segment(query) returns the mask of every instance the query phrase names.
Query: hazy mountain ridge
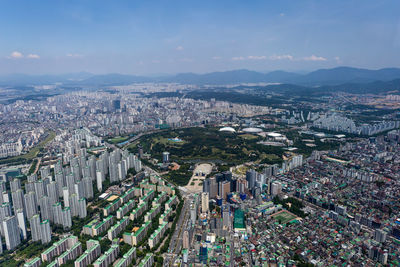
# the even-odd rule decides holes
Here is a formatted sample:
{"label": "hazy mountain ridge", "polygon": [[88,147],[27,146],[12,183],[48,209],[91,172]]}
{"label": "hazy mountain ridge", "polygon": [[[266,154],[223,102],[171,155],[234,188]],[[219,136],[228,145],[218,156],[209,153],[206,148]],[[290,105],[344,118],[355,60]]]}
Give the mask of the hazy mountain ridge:
{"label": "hazy mountain ridge", "polygon": [[384,87],[397,88],[398,81],[395,80],[400,78],[400,68],[388,68],[376,70],[372,70],[346,67],[338,67],[330,69],[321,69],[305,74],[299,74],[291,72],[281,71],[275,71],[264,73],[244,69],[220,72],[213,72],[204,74],[188,73],[182,73],[171,76],[163,77],[153,77],[130,75],[114,73],[101,75],[95,75],[87,72],[83,72],[59,75],[34,75],[16,74],[4,76],[0,76],[0,85],[7,86],[23,86],[60,83],[64,85],[83,86],[100,86],[123,85],[135,83],[154,82],[167,82],[204,85],[206,84],[217,85],[247,83],[281,83],[276,88],[288,89],[289,87],[293,88],[316,91],[317,88],[327,90],[333,90],[346,87],[350,90],[363,90],[360,88],[366,88],[369,90],[374,90],[371,88]]}

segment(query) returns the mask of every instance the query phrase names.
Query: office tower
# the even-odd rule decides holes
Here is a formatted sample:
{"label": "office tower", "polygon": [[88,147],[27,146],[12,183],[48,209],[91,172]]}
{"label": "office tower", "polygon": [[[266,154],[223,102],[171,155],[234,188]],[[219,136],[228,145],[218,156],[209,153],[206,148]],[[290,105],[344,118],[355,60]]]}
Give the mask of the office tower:
{"label": "office tower", "polygon": [[29,219],[31,232],[32,239],[33,241],[37,241],[41,240],[41,229],[40,220],[40,216],[36,214]]}
{"label": "office tower", "polygon": [[21,189],[21,183],[20,179],[16,178],[15,178],[11,181],[10,182],[10,188],[11,192],[18,191],[16,190]]}
{"label": "office tower", "polygon": [[277,181],[273,181],[275,182],[272,182],[271,187],[271,195],[274,196],[279,195],[282,191],[282,184]]}
{"label": "office tower", "polygon": [[34,192],[30,192],[26,194],[25,194],[24,198],[26,207],[25,211],[27,218],[31,218],[33,215],[38,214],[37,202],[36,193]]}
{"label": "office tower", "polygon": [[195,225],[197,220],[197,206],[195,201],[194,201],[190,203],[190,219],[192,224]]}
{"label": "office tower", "polygon": [[163,151],[162,156],[163,163],[169,163],[169,161],[170,153],[168,152],[164,152]]}
{"label": "office tower", "polygon": [[219,195],[221,197],[226,200],[227,199],[227,195],[231,192],[230,190],[231,186],[229,181],[222,181],[224,182],[220,182]]}
{"label": "office tower", "polygon": [[79,218],[84,218],[88,215],[87,214],[86,199],[84,198],[82,198],[78,200],[78,214]]}
{"label": "office tower", "polygon": [[208,178],[204,180],[203,183],[203,192],[211,193],[210,192],[210,179]]}
{"label": "office tower", "polygon": [[[63,190],[63,202],[65,207],[69,207],[69,189],[66,187],[64,187]],[[72,192],[74,192],[73,190]]]}
{"label": "office tower", "polygon": [[96,171],[96,185],[99,192],[102,192],[102,187],[103,175],[102,171]]}
{"label": "office tower", "polygon": [[42,196],[39,201],[39,205],[41,217],[44,220],[53,220],[52,215],[52,208],[51,210],[52,204],[49,197],[47,196]]}
{"label": "office tower", "polygon": [[260,197],[261,193],[261,188],[256,186],[256,187],[253,188],[251,192],[254,198]]}
{"label": "office tower", "polygon": [[232,173],[230,171],[226,171],[222,173],[223,177],[224,180],[227,181],[231,181],[232,179]]}
{"label": "office tower", "polygon": [[204,213],[208,212],[209,208],[209,193],[205,192],[203,192],[201,196],[201,203],[202,213]]}
{"label": "office tower", "polygon": [[209,180],[210,181],[209,186],[210,186],[209,197],[213,199],[214,198],[217,196],[218,192],[218,185],[216,179],[216,177],[210,177]]}
{"label": "office tower", "polygon": [[248,185],[248,189],[251,190],[254,188],[256,180],[257,174],[258,173],[254,170],[253,169],[246,171],[246,178]]}
{"label": "office tower", "polygon": [[17,219],[18,223],[18,225],[22,239],[26,239],[27,237],[27,232],[26,227],[25,216],[23,210],[18,210],[16,214]]}
{"label": "office tower", "polygon": [[374,232],[374,238],[377,242],[384,243],[386,241],[387,237],[387,232],[384,232],[386,231],[380,229],[376,229]]}
{"label": "office tower", "polygon": [[237,179],[232,179],[230,182],[230,192],[236,192],[237,184]]}
{"label": "office tower", "polygon": [[24,195],[22,189],[19,189],[14,192],[11,193],[13,206],[15,212],[20,209],[25,210],[24,199]]}
{"label": "office tower", "polygon": [[48,184],[47,185],[47,192],[51,205],[57,202],[58,202],[59,196],[58,192],[57,183],[54,181],[53,181]]}
{"label": "office tower", "polygon": [[258,181],[260,185],[261,184],[260,188],[262,188],[262,187],[266,182],[266,178],[265,174],[258,173],[257,178],[257,183]]}
{"label": "office tower", "polygon": [[219,173],[215,175],[216,180],[217,184],[218,184],[224,180],[224,175],[221,173]]}
{"label": "office tower", "polygon": [[3,225],[4,237],[5,235],[6,246],[8,250],[12,250],[16,247],[21,243],[21,237],[19,233],[18,222],[16,216],[12,216],[5,218],[2,223]]}
{"label": "office tower", "polygon": [[245,191],[247,187],[247,181],[243,179],[238,179],[236,183],[236,191],[240,193],[245,193]]}
{"label": "office tower", "polygon": [[41,222],[40,226],[41,236],[41,240],[42,244],[45,244],[50,242],[51,240],[51,231],[50,224],[49,220],[45,220]]}

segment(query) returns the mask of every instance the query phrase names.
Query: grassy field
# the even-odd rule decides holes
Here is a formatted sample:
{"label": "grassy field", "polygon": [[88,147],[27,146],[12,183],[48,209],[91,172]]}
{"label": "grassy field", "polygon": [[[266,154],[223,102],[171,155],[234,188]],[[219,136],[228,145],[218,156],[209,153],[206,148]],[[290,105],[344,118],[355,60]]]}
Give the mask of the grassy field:
{"label": "grassy field", "polygon": [[129,137],[125,137],[117,136],[119,137],[115,137],[107,140],[109,143],[116,144],[123,142],[129,139]]}
{"label": "grassy field", "polygon": [[283,211],[275,215],[272,216],[281,224],[285,224],[295,219],[298,217],[286,211]]}
{"label": "grassy field", "polygon": [[28,153],[18,156],[10,158],[0,160],[0,164],[7,163],[20,162],[22,162],[20,163],[29,161],[33,159],[37,156],[41,149],[43,149],[46,145],[47,144],[55,138],[56,134],[54,131],[50,131],[47,137],[36,146],[29,151]]}

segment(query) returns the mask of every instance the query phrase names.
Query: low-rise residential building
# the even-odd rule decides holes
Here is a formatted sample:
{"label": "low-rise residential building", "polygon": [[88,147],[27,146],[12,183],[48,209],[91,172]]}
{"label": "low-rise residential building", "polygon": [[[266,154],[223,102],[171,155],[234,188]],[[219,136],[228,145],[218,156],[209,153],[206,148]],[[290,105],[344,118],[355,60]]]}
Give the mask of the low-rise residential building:
{"label": "low-rise residential building", "polygon": [[124,217],[114,225],[108,230],[107,235],[108,239],[112,241],[115,238],[126,228],[129,223],[129,219],[126,215],[126,217]]}
{"label": "low-rise residential building", "polygon": [[155,231],[150,237],[148,241],[149,247],[152,248],[156,246],[159,243],[165,232],[168,227],[168,222],[163,222]]}
{"label": "low-rise residential building", "polygon": [[128,252],[124,254],[122,258],[113,266],[115,267],[128,267],[132,263],[133,259],[136,259],[136,247],[132,247]]}
{"label": "low-rise residential building", "polygon": [[106,267],[113,263],[116,259],[120,250],[118,244],[113,244],[115,245],[112,245],[110,249],[109,249],[94,262],[93,265],[95,267]]}

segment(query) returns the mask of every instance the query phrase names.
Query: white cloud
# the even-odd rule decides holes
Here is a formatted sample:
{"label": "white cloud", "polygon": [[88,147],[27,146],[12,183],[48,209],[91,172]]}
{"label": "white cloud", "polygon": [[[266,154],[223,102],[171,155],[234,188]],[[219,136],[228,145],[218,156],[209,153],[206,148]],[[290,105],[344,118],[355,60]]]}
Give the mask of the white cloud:
{"label": "white cloud", "polygon": [[264,60],[268,57],[264,56],[248,56],[248,59],[253,60]]}
{"label": "white cloud", "polygon": [[184,50],[184,47],[183,46],[180,46],[176,47],[177,52],[178,51],[180,51]]}
{"label": "white cloud", "polygon": [[17,59],[19,58],[23,58],[24,56],[21,52],[15,51],[11,53],[9,57],[9,58],[13,58]]}
{"label": "white cloud", "polygon": [[274,60],[294,60],[294,57],[292,55],[286,54],[284,55],[273,55],[269,57],[269,59]]}
{"label": "white cloud", "polygon": [[280,13],[281,18],[282,17],[285,16],[285,13]]}
{"label": "white cloud", "polygon": [[326,61],[327,59],[323,57],[314,55],[312,55],[308,57],[304,57],[303,60],[308,61]]}
{"label": "white cloud", "polygon": [[79,58],[83,57],[83,55],[74,53],[70,53],[65,56],[75,58]]}
{"label": "white cloud", "polygon": [[156,64],[161,62],[158,60],[151,60],[153,61],[151,62]]}
{"label": "white cloud", "polygon": [[41,57],[39,55],[35,54],[30,54],[26,57],[32,59],[38,59]]}
{"label": "white cloud", "polygon": [[214,60],[218,60],[222,58],[219,56],[215,56],[211,58]]}
{"label": "white cloud", "polygon": [[238,57],[232,57],[232,60],[235,61],[245,60],[245,57],[240,56]]}

